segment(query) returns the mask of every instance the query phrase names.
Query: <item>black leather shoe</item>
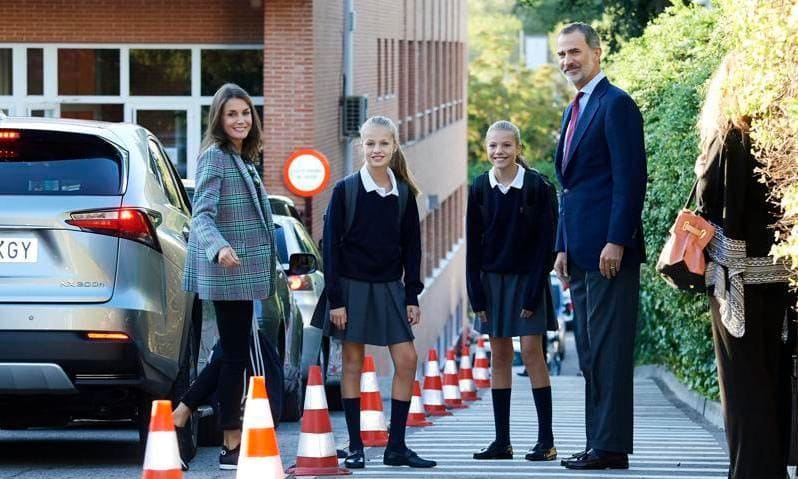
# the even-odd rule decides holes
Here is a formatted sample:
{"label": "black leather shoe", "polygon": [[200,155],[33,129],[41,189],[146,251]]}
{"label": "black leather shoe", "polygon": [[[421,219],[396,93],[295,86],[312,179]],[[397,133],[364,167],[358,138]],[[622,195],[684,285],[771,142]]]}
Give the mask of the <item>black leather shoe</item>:
{"label": "black leather shoe", "polygon": [[565,467],[569,469],[586,470],[621,469],[628,469],[628,455],[624,453],[607,452],[603,451],[599,452],[594,449],[590,449],[586,454],[579,458],[565,461]]}
{"label": "black leather shoe", "polygon": [[344,462],[345,467],[351,469],[363,469],[365,466],[365,457],[363,448],[350,451],[351,452],[346,458]]}
{"label": "black leather shoe", "polygon": [[557,452],[556,448],[552,446],[550,447],[544,446],[538,443],[525,455],[525,459],[529,461],[551,461],[557,459]]}
{"label": "black leather shoe", "polygon": [[587,454],[588,450],[586,449],[577,452],[561,460],[561,466],[565,466],[567,461],[574,460],[579,458]]}
{"label": "black leather shoe", "polygon": [[506,446],[499,445],[498,446],[494,440],[488,447],[483,449],[479,452],[473,454],[473,458],[477,460],[509,460],[513,459],[513,450],[511,445],[507,444]]}
{"label": "black leather shoe", "polygon": [[414,468],[432,468],[438,464],[434,461],[420,458],[417,454],[408,448],[403,451],[392,451],[386,448],[383,458],[383,464],[391,466],[408,466]]}

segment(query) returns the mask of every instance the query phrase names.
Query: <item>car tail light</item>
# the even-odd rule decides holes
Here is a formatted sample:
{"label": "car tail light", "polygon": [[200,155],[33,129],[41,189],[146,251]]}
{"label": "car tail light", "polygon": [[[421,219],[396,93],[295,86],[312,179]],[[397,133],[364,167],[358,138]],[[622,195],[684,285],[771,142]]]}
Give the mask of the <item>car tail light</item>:
{"label": "car tail light", "polygon": [[129,341],[130,337],[125,333],[118,333],[96,332],[86,332],[86,338],[90,340],[105,341]]}
{"label": "car tail light", "polygon": [[294,291],[312,291],[313,287],[312,282],[309,275],[294,275],[288,277],[288,284],[290,289]]}
{"label": "car tail light", "polygon": [[140,242],[160,252],[160,248],[152,221],[153,217],[157,217],[157,213],[147,211],[142,209],[128,208],[116,208],[118,209],[83,211],[71,213],[70,218],[65,222],[86,231],[114,236]]}
{"label": "car tail light", "polygon": [[0,142],[9,142],[19,140],[20,136],[20,132],[13,130],[0,130]]}

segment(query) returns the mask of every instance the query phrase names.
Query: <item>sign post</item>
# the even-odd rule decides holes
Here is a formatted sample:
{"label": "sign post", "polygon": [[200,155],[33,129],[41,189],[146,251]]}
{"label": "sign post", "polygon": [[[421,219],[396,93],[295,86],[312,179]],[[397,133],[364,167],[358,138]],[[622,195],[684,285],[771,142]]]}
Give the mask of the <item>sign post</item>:
{"label": "sign post", "polygon": [[329,183],[330,175],[330,169],[329,162],[324,154],[314,149],[298,149],[293,152],[284,163],[283,172],[284,185],[294,194],[305,198],[305,216],[306,224],[312,235],[313,232],[312,203],[312,197],[324,190]]}

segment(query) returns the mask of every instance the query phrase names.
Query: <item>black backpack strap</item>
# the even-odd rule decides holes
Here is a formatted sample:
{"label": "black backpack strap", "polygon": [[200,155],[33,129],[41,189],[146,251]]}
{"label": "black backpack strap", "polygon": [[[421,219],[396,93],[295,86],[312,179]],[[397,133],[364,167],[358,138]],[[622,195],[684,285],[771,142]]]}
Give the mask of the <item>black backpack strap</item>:
{"label": "black backpack strap", "polygon": [[483,229],[489,220],[486,199],[490,191],[490,184],[488,178],[489,172],[485,172],[477,177],[474,181],[475,193],[475,199],[480,211],[483,227]]}
{"label": "black backpack strap", "polygon": [[409,195],[410,194],[409,187],[405,182],[401,181],[397,181],[397,186],[399,194],[399,211],[398,220],[400,227],[401,232],[401,226],[407,206]]}
{"label": "black backpack strap", "polygon": [[345,225],[342,237],[345,237],[348,233],[354,221],[355,212],[359,187],[360,175],[358,171],[345,177],[344,181],[345,203]]}
{"label": "black backpack strap", "polygon": [[533,220],[532,215],[534,211],[534,207],[539,193],[540,184],[541,182],[539,173],[533,169],[525,169],[524,174],[524,179],[522,189],[522,198],[523,200],[520,212],[525,219],[529,221]]}

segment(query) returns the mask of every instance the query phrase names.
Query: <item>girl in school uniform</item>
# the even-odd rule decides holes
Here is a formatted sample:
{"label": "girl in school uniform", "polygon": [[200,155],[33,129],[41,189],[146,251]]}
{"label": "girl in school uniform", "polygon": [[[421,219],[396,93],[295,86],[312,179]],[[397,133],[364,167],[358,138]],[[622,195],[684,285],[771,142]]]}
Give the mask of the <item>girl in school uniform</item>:
{"label": "girl in school uniform", "polygon": [[[417,325],[421,318],[417,297],[424,287],[419,275],[421,255],[419,219],[415,198],[419,193],[399,144],[397,126],[387,117],[375,116],[367,120],[360,129],[364,163],[357,176],[344,178],[335,185],[325,218],[324,239],[325,276],[328,313],[324,325],[324,334],[340,339],[343,344],[343,364],[342,395],[350,441],[349,454],[344,464],[350,468],[364,468],[365,460],[360,432],[360,379],[366,344],[388,347],[394,364],[394,370],[389,441],[384,454],[383,464],[428,468],[437,465],[434,461],[423,459],[405,445],[405,428],[415,376],[417,358],[411,326]],[[353,211],[346,213],[348,205]]]}
{"label": "girl in school uniform", "polygon": [[553,309],[545,296],[549,294],[549,273],[553,247],[553,207],[547,184],[543,183],[542,177],[535,172],[528,172],[520,154],[522,148],[519,128],[507,121],[499,121],[490,126],[486,135],[486,150],[493,167],[474,181],[469,193],[467,212],[467,287],[472,308],[478,318],[475,326],[479,332],[490,334],[492,362],[492,395],[496,438],[489,446],[473,455],[474,459],[513,459],[509,427],[513,350],[512,337],[520,336],[523,361],[530,378],[538,419],[538,441],[524,457],[531,461],[547,461],[556,459],[552,429],[552,406],[550,382],[542,342]]}

